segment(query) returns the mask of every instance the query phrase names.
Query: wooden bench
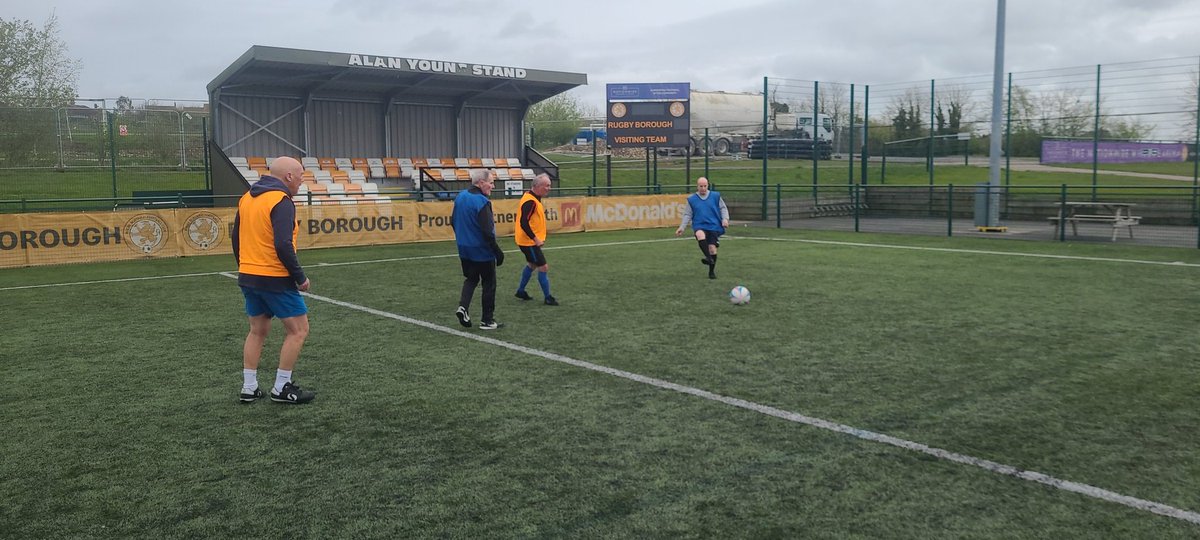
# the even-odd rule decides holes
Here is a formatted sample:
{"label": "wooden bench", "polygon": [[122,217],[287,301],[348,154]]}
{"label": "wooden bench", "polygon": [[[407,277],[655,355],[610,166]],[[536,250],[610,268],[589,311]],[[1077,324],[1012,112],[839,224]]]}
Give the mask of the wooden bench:
{"label": "wooden bench", "polygon": [[1061,218],[1058,216],[1052,216],[1048,218],[1051,224],[1056,227],[1059,226],[1059,220],[1062,219],[1071,224],[1073,235],[1078,236],[1077,224],[1081,222],[1104,223],[1110,224],[1113,230],[1111,240],[1115,242],[1116,240],[1119,228],[1125,227],[1131,239],[1133,238],[1133,226],[1138,225],[1142,216],[1124,216],[1089,214],[1077,214]]}

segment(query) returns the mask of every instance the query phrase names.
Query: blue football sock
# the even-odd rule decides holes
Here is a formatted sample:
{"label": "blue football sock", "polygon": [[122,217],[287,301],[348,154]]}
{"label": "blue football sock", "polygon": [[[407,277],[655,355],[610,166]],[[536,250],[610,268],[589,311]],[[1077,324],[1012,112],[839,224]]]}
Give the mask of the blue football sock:
{"label": "blue football sock", "polygon": [[523,269],[519,285],[517,291],[524,291],[531,277],[532,273],[532,269],[527,265]]}
{"label": "blue football sock", "polygon": [[545,298],[551,297],[550,284],[547,272],[538,272],[538,280]]}

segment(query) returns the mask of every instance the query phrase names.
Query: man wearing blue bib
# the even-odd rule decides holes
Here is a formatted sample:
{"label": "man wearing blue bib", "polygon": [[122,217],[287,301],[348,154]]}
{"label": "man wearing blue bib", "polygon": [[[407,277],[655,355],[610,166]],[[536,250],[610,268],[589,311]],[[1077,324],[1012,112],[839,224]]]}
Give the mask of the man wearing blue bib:
{"label": "man wearing blue bib", "polygon": [[451,221],[454,232],[464,279],[456,316],[463,327],[471,327],[471,322],[468,312],[476,287],[482,282],[482,320],[479,328],[483,330],[494,330],[504,326],[494,318],[496,284],[496,268],[504,263],[504,254],[497,242],[492,206],[488,198],[494,186],[496,176],[492,169],[473,169],[470,173],[472,186],[458,193],[454,201]]}
{"label": "man wearing blue bib", "polygon": [[716,279],[717,248],[719,247],[719,239],[728,225],[729,214],[728,209],[719,192],[708,190],[709,183],[706,177],[700,177],[697,181],[697,191],[688,197],[680,225],[675,232],[676,236],[680,236],[690,222],[703,257],[700,261],[709,267],[708,275],[709,279]]}

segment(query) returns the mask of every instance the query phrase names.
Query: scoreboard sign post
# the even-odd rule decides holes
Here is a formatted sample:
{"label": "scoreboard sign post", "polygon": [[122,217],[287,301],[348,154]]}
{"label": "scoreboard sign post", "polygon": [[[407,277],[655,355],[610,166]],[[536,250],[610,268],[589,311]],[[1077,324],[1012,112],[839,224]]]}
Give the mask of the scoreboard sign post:
{"label": "scoreboard sign post", "polygon": [[607,143],[611,147],[688,147],[690,143],[690,83],[626,83],[607,85]]}

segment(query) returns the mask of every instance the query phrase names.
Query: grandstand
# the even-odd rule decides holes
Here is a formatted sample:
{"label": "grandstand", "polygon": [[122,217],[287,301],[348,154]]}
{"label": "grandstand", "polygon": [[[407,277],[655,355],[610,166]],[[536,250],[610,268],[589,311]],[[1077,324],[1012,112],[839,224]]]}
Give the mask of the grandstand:
{"label": "grandstand", "polygon": [[213,109],[212,163],[214,195],[238,195],[267,173],[272,157],[286,154],[300,159],[306,170],[303,202],[314,204],[352,204],[388,200],[381,192],[417,190],[442,193],[461,189],[469,179],[470,168],[494,169],[500,181],[528,181],[543,171],[557,181],[557,166],[523,142],[524,116],[531,105],[588,82],[584,74],[402,58],[253,46],[207,85]]}
{"label": "grandstand", "polygon": [[[350,204],[384,202],[392,199],[380,194],[380,184],[402,184],[406,182],[413,186],[425,186],[436,185],[441,192],[451,189],[455,182],[469,182],[470,169],[483,168],[492,169],[501,181],[513,180],[530,181],[538,174],[532,167],[523,167],[518,158],[330,158],[301,157],[305,180],[300,189],[299,204]],[[249,187],[269,172],[270,162],[275,158],[231,156],[227,158]]]}

